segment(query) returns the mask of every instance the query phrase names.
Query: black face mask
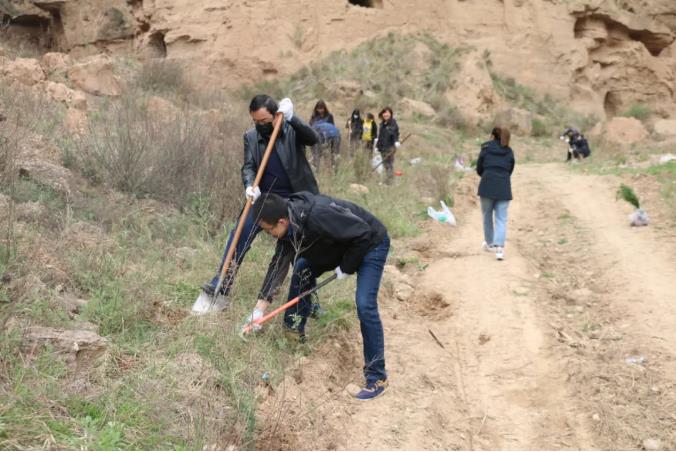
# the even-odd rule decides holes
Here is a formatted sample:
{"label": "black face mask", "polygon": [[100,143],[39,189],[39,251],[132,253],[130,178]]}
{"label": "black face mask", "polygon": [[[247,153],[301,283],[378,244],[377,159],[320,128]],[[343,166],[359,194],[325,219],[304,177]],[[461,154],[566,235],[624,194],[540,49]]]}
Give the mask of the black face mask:
{"label": "black face mask", "polygon": [[264,138],[270,138],[272,134],[274,127],[271,121],[270,123],[260,124],[256,124],[255,127],[258,133]]}

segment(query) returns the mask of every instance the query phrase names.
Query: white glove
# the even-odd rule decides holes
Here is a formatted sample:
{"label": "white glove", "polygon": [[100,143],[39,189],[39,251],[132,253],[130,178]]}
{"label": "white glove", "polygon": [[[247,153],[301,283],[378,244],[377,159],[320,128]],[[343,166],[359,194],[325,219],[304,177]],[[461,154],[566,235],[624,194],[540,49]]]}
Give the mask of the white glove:
{"label": "white glove", "polygon": [[257,308],[254,308],[252,312],[246,319],[242,329],[251,324],[251,328],[253,332],[257,332],[262,329],[262,325],[255,323],[251,323],[257,321],[264,317],[264,311]]}
{"label": "white glove", "polygon": [[377,145],[378,139],[376,139],[378,138],[374,139],[373,150],[376,151],[377,149]]}
{"label": "white glove", "polygon": [[293,115],[293,105],[292,101],[288,98],[285,98],[280,101],[278,108],[278,112],[282,113],[286,121],[290,121],[292,119]]}
{"label": "white glove", "polygon": [[401,145],[402,144],[398,141],[396,142],[395,143],[395,148],[398,149]]}
{"label": "white glove", "polygon": [[248,197],[252,199],[252,204],[256,202],[256,201],[261,195],[260,187],[256,186],[257,187],[247,186],[245,192],[246,197]]}
{"label": "white glove", "polygon": [[344,273],[343,272],[340,267],[339,265],[337,268],[336,266],[335,273],[336,275],[338,280],[340,280],[344,279],[348,277],[348,275]]}

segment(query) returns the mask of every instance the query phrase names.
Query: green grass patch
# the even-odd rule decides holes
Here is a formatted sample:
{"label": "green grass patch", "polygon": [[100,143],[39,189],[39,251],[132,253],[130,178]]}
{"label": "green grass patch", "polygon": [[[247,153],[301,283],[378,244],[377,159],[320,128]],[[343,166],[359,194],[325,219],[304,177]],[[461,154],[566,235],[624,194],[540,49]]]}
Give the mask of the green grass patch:
{"label": "green grass patch", "polygon": [[621,116],[627,117],[631,117],[640,120],[644,120],[648,118],[652,113],[652,109],[646,105],[640,104],[633,104],[625,111],[621,113]]}

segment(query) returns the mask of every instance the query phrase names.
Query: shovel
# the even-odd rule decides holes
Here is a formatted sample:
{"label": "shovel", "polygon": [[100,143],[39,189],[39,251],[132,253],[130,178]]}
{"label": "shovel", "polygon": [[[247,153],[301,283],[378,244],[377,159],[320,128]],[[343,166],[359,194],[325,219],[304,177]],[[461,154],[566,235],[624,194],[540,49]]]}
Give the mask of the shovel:
{"label": "shovel", "polygon": [[[192,313],[198,315],[203,315],[212,312],[218,312],[223,310],[229,303],[226,297],[219,294],[224,282],[227,273],[232,263],[233,257],[244,226],[245,221],[248,215],[252,205],[252,200],[247,197],[246,202],[239,219],[231,245],[228,249],[224,263],[214,293],[214,297],[210,296],[202,291],[193,305],[192,309]],[[282,113],[278,112],[275,116],[273,131],[265,151],[254,182],[253,187],[258,187],[265,171],[269,159],[274,147],[274,145],[283,121]]]}
{"label": "shovel", "polygon": [[251,332],[253,329],[254,325],[261,325],[274,317],[288,308],[298,303],[303,298],[315,292],[328,284],[337,278],[335,272],[332,276],[328,277],[318,284],[313,288],[303,292],[294,298],[257,320],[247,324],[243,327],[240,333],[240,337],[244,340],[244,335]]}

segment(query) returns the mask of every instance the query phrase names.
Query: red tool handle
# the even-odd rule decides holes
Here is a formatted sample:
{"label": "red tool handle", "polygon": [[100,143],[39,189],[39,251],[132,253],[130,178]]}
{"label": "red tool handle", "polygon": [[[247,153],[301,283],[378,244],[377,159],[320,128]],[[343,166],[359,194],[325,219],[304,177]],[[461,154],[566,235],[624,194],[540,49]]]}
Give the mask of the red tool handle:
{"label": "red tool handle", "polygon": [[274,317],[288,308],[298,303],[302,298],[315,292],[337,278],[335,272],[333,275],[325,279],[320,283],[315,286],[315,287],[304,292],[275,309],[261,318],[246,325],[242,328],[242,333],[250,333],[254,325],[261,325]]}

